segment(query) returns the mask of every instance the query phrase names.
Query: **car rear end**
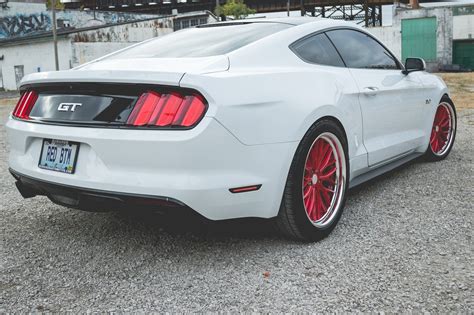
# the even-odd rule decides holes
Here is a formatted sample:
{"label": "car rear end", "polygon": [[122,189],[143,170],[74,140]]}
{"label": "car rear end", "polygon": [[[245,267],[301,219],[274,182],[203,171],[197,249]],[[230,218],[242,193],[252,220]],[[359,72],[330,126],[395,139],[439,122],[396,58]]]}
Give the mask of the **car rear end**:
{"label": "car rear end", "polygon": [[185,68],[192,68],[193,75],[227,71],[227,57],[221,55],[216,57],[174,58],[142,58],[127,63],[125,59],[113,58],[86,66],[82,69],[30,75],[22,83],[20,100],[6,125],[10,144],[10,171],[17,181],[17,187],[25,198],[44,194],[56,203],[79,209],[100,210],[107,208],[144,206],[161,207],[186,206],[213,220],[243,217],[272,217],[278,212],[285,174],[296,143],[278,143],[262,145],[245,145],[214,117],[220,96],[207,94],[205,90],[182,88],[179,81],[187,74]]}

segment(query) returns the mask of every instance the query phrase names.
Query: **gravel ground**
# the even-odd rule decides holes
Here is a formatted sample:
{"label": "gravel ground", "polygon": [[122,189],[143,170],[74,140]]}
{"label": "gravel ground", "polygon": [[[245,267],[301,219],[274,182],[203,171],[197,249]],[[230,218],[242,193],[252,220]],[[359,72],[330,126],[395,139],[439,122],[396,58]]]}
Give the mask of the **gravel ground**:
{"label": "gravel ground", "polygon": [[[474,110],[461,111],[457,141],[451,154],[446,160],[438,163],[415,162],[361,187],[351,192],[341,221],[329,238],[314,244],[294,243],[276,236],[266,220],[243,220],[214,223],[205,222],[192,218],[182,222],[179,218],[154,214],[108,213],[87,213],[56,206],[43,197],[23,200],[17,192],[7,167],[7,149],[4,126],[0,124],[0,145],[1,277],[0,312],[59,311],[169,311],[173,312],[196,311],[322,312],[345,311],[414,311],[470,313],[474,312],[473,291],[474,276],[473,251],[473,168]],[[0,106],[0,122],[4,122],[11,107]]]}

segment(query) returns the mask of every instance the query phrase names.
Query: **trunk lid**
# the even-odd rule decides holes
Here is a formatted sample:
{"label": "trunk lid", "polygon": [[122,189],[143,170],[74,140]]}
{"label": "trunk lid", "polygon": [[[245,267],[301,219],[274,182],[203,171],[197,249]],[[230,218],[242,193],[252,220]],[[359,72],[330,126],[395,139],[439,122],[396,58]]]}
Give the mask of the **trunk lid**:
{"label": "trunk lid", "polygon": [[185,73],[202,74],[229,70],[229,61],[227,56],[219,56],[196,58],[145,58],[107,59],[94,61],[73,69],[64,71],[44,72],[36,73],[25,76],[21,83],[22,88],[29,85],[41,83],[57,83],[82,82],[86,83],[90,82],[99,83],[103,82],[112,83],[125,83],[148,84],[179,86],[179,82]]}

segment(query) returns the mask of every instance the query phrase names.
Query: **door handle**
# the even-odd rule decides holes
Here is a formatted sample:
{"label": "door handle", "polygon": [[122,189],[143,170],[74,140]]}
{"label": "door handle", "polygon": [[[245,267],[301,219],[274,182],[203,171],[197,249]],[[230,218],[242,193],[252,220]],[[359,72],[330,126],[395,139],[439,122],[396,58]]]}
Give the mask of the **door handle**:
{"label": "door handle", "polygon": [[366,87],[363,89],[363,93],[368,96],[375,96],[378,92],[379,89],[376,87]]}

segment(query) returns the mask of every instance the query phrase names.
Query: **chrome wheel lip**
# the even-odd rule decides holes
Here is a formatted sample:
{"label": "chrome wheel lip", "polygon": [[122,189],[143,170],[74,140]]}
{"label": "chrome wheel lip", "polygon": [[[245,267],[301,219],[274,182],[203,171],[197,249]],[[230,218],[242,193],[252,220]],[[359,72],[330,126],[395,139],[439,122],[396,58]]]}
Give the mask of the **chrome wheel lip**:
{"label": "chrome wheel lip", "polygon": [[[446,102],[441,102],[436,109],[436,111],[437,111],[439,107],[443,106],[447,109],[450,117],[450,128],[448,138],[448,140],[444,146],[443,149],[438,152],[434,152],[433,148],[431,146],[431,142],[429,145],[431,150],[434,155],[439,157],[444,155],[450,148],[453,142],[454,136],[456,129],[456,125],[454,109],[453,109],[452,105]],[[432,129],[433,127],[435,122],[433,120],[433,122]],[[430,143],[431,141],[431,136],[430,138]],[[435,116],[436,118],[436,114],[435,112]]]}
{"label": "chrome wheel lip", "polygon": [[[342,145],[339,139],[332,133],[328,132],[324,132],[317,137],[312,143],[305,158],[302,177],[302,195],[304,211],[309,221],[314,227],[323,228],[331,224],[336,216],[340,212],[343,198],[343,193],[345,189],[346,181],[346,166],[345,153]],[[304,202],[304,178],[305,166],[306,166],[312,149],[316,143],[316,142],[321,139],[325,140],[332,147],[336,162],[336,178],[335,191],[332,197],[329,209],[326,212],[318,221],[314,221],[310,218]]]}

